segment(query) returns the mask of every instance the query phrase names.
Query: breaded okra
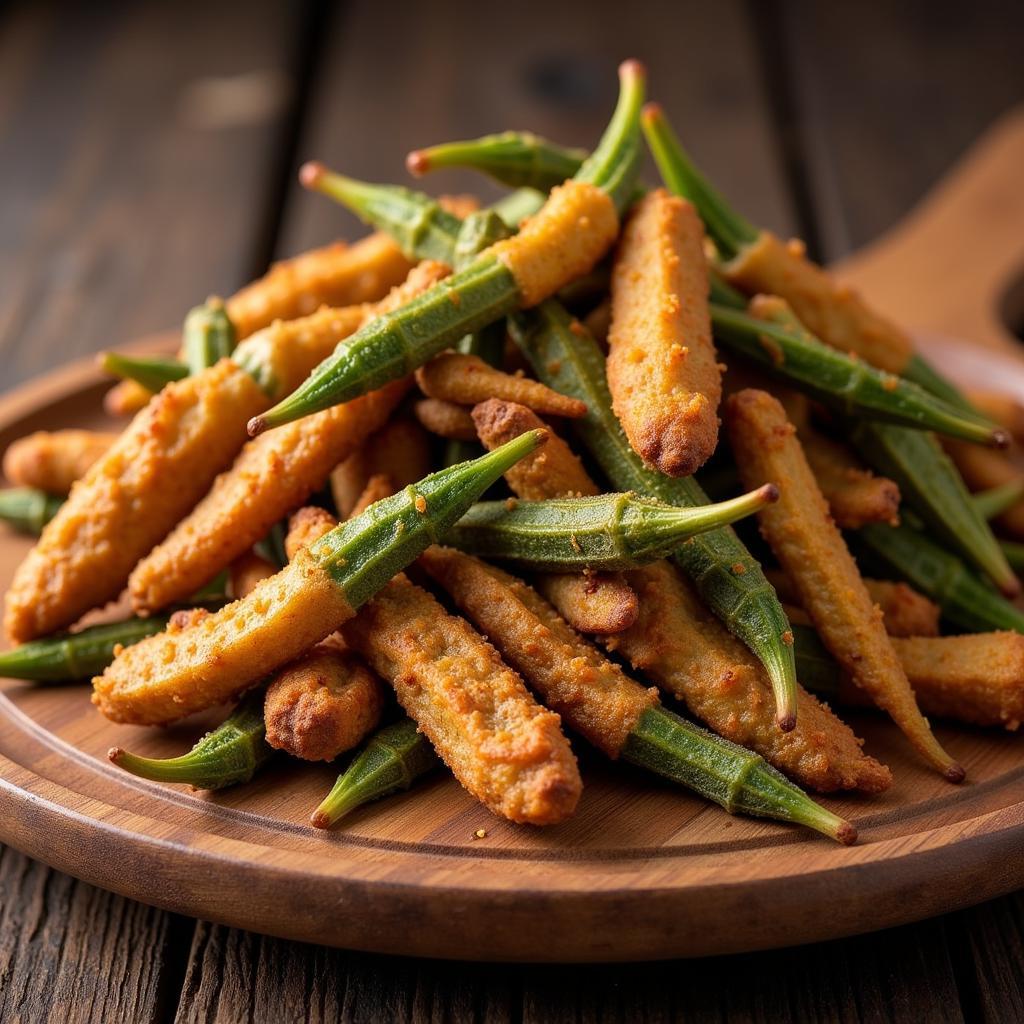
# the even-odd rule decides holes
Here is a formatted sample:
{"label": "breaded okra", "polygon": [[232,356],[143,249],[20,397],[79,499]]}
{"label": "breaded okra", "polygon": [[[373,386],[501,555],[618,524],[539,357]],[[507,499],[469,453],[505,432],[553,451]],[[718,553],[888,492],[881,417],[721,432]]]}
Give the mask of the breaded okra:
{"label": "breaded okra", "polygon": [[[625,629],[636,619],[637,598],[620,573],[594,572],[579,573],[540,574],[536,584],[568,622],[581,632],[607,634]],[[600,494],[600,490],[590,478],[579,459],[562,439],[552,432],[543,450],[522,460],[506,474],[507,483],[518,497],[531,500]],[[472,414],[477,433],[485,447],[492,449],[527,431],[544,425],[534,412],[518,404],[497,399],[491,399],[476,406]]]}
{"label": "breaded okra", "polygon": [[718,406],[721,396],[721,374],[712,340],[707,301],[708,283],[703,246],[703,226],[692,205],[659,189],[643,197],[626,223],[616,255],[611,286],[612,303],[607,372],[614,409],[632,446],[648,466],[671,476],[691,476],[715,451],[718,433]]}
{"label": "breaded okra", "polygon": [[104,455],[118,437],[115,433],[70,429],[51,432],[39,431],[18,439],[9,445],[3,456],[3,474],[11,484],[38,489],[52,495],[67,495],[75,482],[80,479],[97,460]]}
{"label": "breaded okra", "polygon": [[881,614],[872,601],[854,561],[833,521],[791,425],[780,403],[766,392],[749,389],[730,396],[725,405],[725,422],[743,482],[773,480],[780,488],[780,501],[758,514],[761,531],[798,591],[802,605],[813,620],[826,646],[858,684],[891,716],[923,758],[951,782],[963,781],[965,770],[939,745],[915,701],[913,692],[883,626]]}

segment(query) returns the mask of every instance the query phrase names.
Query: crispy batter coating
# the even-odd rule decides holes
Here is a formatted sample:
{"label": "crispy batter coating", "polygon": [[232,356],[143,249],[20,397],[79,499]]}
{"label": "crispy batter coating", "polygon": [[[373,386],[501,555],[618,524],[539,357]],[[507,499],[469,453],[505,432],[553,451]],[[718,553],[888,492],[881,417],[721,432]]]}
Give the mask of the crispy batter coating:
{"label": "crispy batter coating", "polygon": [[839,531],[834,524],[799,443],[780,403],[765,391],[745,390],[729,397],[725,407],[725,420],[741,477],[748,488],[771,481],[780,488],[779,502],[758,512],[760,530],[794,584],[826,647],[861,688],[892,717],[918,752],[950,781],[960,782],[965,771],[941,748],[916,704],[911,686],[886,634],[881,615],[870,596]]}
{"label": "crispy batter coating", "polygon": [[498,242],[488,250],[506,266],[516,280],[524,308],[535,305],[571,281],[589,272],[609,249],[618,234],[618,216],[612,199],[603,191],[592,184],[569,180],[552,190],[543,208],[524,222],[516,235]]}
{"label": "crispy batter coating", "polygon": [[106,413],[113,417],[124,417],[133,416],[145,406],[153,396],[153,392],[134,380],[127,379],[116,382],[106,393],[103,400],[103,406]]}
{"label": "crispy batter coating", "polygon": [[[885,628],[890,637],[933,637],[939,635],[940,607],[908,584],[901,582],[864,578],[863,582],[872,600],[881,611]],[[797,589],[787,574],[781,570],[768,569],[765,574],[776,590],[781,600],[792,605],[800,606],[801,599]]]}
{"label": "crispy batter coating", "polygon": [[691,475],[711,456],[717,446],[721,375],[712,339],[707,299],[708,284],[703,245],[703,226],[691,204],[658,188],[640,200],[626,224],[616,254],[611,283],[612,317],[609,333],[608,382],[616,414],[633,449],[649,467],[675,477]]}
{"label": "crispy batter coating", "polygon": [[[943,438],[942,443],[971,491],[982,491],[994,487],[1018,482],[1024,478],[1024,472],[1002,452],[965,442]],[[1024,539],[1024,501],[1020,501],[996,518],[995,523],[1007,534],[1017,539]]]}
{"label": "crispy batter coating", "polygon": [[902,373],[913,355],[913,343],[904,331],[868,307],[852,289],[836,281],[829,273],[807,259],[803,243],[796,240],[784,243],[768,231],[762,231],[754,243],[744,248],[723,270],[728,281],[749,294],[778,295],[786,300],[802,323],[821,340],[842,352],[859,356],[875,367],[897,374]]}
{"label": "crispy batter coating", "polygon": [[251,550],[244,553],[233,562],[229,568],[229,583],[231,595],[236,599],[244,597],[251,593],[259,582],[272,576],[278,571],[276,566],[255,552]]}
{"label": "crispy batter coating", "polygon": [[524,377],[505,373],[492,367],[478,356],[446,351],[415,371],[418,386],[428,397],[461,405],[474,405],[492,398],[499,398],[518,403],[541,414],[577,418],[586,415],[586,405],[582,401],[565,396],[537,381]]}
{"label": "crispy batter coating", "polygon": [[[159,546],[137,565],[128,583],[134,608],[150,612],[182,599],[264,536],[274,523],[294,509],[326,482],[332,469],[355,450],[371,432],[382,426],[408,389],[409,380],[400,380],[356,399],[293,422],[248,441],[230,469],[218,476],[208,494]],[[404,285],[396,289],[375,310],[395,307],[448,272],[439,264],[418,266]]]}
{"label": "crispy batter coating", "polygon": [[330,761],[359,744],[379,723],[384,704],[384,696],[380,680],[359,659],[329,638],[279,672],[268,686],[264,708],[267,744],[303,760]]}
{"label": "crispy batter coating", "polygon": [[872,600],[882,611],[884,625],[890,637],[934,637],[939,635],[940,607],[906,583],[881,580],[865,579],[864,583]]}
{"label": "crispy batter coating", "polygon": [[55,495],[67,495],[74,483],[81,478],[96,461],[106,453],[118,436],[114,433],[70,429],[51,432],[39,431],[16,440],[9,445],[3,457],[3,474],[11,484],[36,488]]}
{"label": "crispy batter coating", "polygon": [[[540,575],[536,583],[545,596],[574,628],[585,633],[609,634],[625,629],[635,620],[637,612],[636,596],[620,574],[616,573]],[[577,457],[565,442],[549,429],[548,439],[543,448],[525,457],[504,475],[515,495],[527,500],[596,495],[600,492]],[[491,399],[476,406],[472,414],[478,436],[490,451],[529,430],[546,426],[533,411],[521,405],[498,399]]]}
{"label": "crispy batter coating", "polygon": [[536,587],[544,597],[574,629],[587,634],[609,635],[620,632],[630,627],[636,620],[640,608],[637,596],[621,573],[584,573],[539,574],[536,579]]}
{"label": "crispy batter coating", "polygon": [[285,542],[285,551],[290,561],[295,558],[299,550],[313,543],[336,526],[338,521],[326,510],[317,506],[304,506],[291,515]]}
{"label": "crispy batter coating", "polygon": [[476,440],[476,430],[468,408],[454,403],[432,398],[424,398],[417,401],[414,406],[415,416],[423,427],[431,433],[449,440],[468,441]]}
{"label": "crispy batter coating", "polygon": [[308,251],[273,265],[266,275],[243,288],[225,301],[228,313],[240,340],[277,320],[289,320],[309,315],[322,305],[341,307],[378,301],[407,276],[413,265],[384,233],[377,232],[350,246],[341,242]]}
{"label": "crispy batter coating", "polygon": [[346,642],[366,659],[373,669],[391,683],[404,709],[417,723],[462,785],[495,813],[516,822],[543,825],[556,824],[571,816],[583,788],[574,757],[560,728],[558,716],[534,702],[519,676],[503,663],[495,649],[464,620],[447,613],[433,597],[400,574],[367,603],[342,631]]}
{"label": "crispy batter coating", "polygon": [[[526,500],[541,500],[561,497],[598,495],[600,491],[590,478],[579,459],[564,441],[548,428],[549,434],[546,444],[523,459],[506,473],[506,479],[516,495]],[[476,434],[488,450],[492,450],[532,429],[548,427],[532,409],[512,401],[492,397],[475,406],[471,412]]]}
{"label": "crispy batter coating", "polygon": [[808,425],[797,425],[798,435],[808,463],[827,502],[836,525],[843,529],[857,529],[868,523],[881,522],[896,525],[899,520],[900,491],[898,485],[888,478],[876,476],[860,462],[848,447],[821,434]]}
{"label": "crispy batter coating", "polygon": [[[231,361],[224,360],[202,374],[169,385],[145,408],[105,454],[72,489],[72,493],[18,569],[6,599],[5,628],[12,641],[23,642],[70,625],[85,612],[118,596],[137,560],[150,550],[199,499],[217,472],[227,464],[244,441],[246,420],[266,407],[266,395],[250,377]],[[206,571],[197,586],[211,576]]]}
{"label": "crispy batter coating", "polygon": [[755,751],[801,785],[819,792],[858,790],[868,793],[879,793],[892,784],[890,770],[861,751],[862,744],[849,727],[800,687],[797,692],[797,724],[790,733],[778,729],[771,685],[764,670],[751,653],[703,605],[691,585],[664,561],[627,573],[627,578],[640,599],[640,614],[634,627],[604,641],[607,647],[627,658],[634,668],[684,704],[717,734]]}
{"label": "crispy batter coating", "polygon": [[419,564],[450,594],[459,608],[494,643],[508,662],[521,673],[546,706],[557,712],[567,724],[610,757],[616,758],[645,710],[658,702],[656,691],[642,688],[579,636],[558,615],[556,611],[522,581],[475,558],[449,548],[434,546],[421,555]]}
{"label": "crispy batter coating", "polygon": [[249,595],[182,629],[171,628],[123,650],[100,676],[94,678],[93,702],[113,721],[155,725],[168,723],[233,699],[281,665],[287,664],[335,631],[354,612],[340,589],[303,549],[290,564],[274,576],[261,582]]}
{"label": "crispy batter coating", "polygon": [[391,418],[355,452],[339,464],[331,473],[330,484],[335,504],[342,518],[348,518],[371,478],[382,474],[388,476],[397,490],[426,477],[432,470],[430,439],[419,424],[409,417],[399,415]]}
{"label": "crispy batter coating", "polygon": [[930,715],[945,717],[980,726],[999,726],[1015,732],[1024,718],[1024,636],[1013,632],[990,633],[943,637],[918,637],[895,639],[893,643],[923,709]]}
{"label": "crispy batter coating", "polygon": [[159,546],[137,565],[128,583],[134,609],[150,612],[184,599],[212,574],[225,567],[267,533],[274,523],[297,507],[326,482],[333,467],[346,457],[376,428],[382,425],[407,391],[407,381],[394,381],[381,389],[261,435],[247,442],[231,468],[220,475],[208,493]]}

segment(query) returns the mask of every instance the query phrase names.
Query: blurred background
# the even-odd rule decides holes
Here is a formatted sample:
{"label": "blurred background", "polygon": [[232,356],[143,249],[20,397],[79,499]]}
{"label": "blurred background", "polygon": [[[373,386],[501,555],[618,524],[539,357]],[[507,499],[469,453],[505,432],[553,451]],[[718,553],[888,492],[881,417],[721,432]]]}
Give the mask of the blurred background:
{"label": "blurred background", "polygon": [[[59,3],[42,1],[0,4],[0,388],[68,359],[176,325],[189,307],[211,293],[228,294],[275,259],[361,228],[324,199],[302,194],[294,174],[303,160],[315,157],[356,176],[406,182],[403,157],[411,147],[513,127],[531,129],[566,143],[593,145],[613,106],[618,60],[633,55],[648,63],[651,95],[662,102],[696,158],[738,207],[756,222],[805,237],[813,254],[831,261],[866,243],[899,219],[996,117],[1024,99],[1024,3],[999,2],[752,0],[646,3],[435,0],[422,4],[296,0]],[[479,180],[450,174],[428,181],[430,189],[489,191]]]}

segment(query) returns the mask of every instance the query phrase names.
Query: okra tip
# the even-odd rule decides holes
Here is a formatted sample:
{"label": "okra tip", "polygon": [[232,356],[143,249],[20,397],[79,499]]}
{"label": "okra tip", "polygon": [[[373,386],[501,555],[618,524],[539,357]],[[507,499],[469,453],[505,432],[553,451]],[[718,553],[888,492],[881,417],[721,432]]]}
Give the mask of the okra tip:
{"label": "okra tip", "polygon": [[990,440],[989,442],[991,446],[997,449],[1004,450],[1010,446],[1011,440],[1009,432],[1005,428],[997,427],[991,431],[989,436]]}
{"label": "okra tip", "polygon": [[408,153],[405,161],[408,172],[414,177],[418,178],[424,176],[430,169],[429,150],[415,150]]}
{"label": "okra tip", "polygon": [[776,722],[779,729],[783,732],[792,732],[796,725],[797,717],[795,711],[790,709],[781,710],[777,711]]}
{"label": "okra tip", "polygon": [[965,781],[966,777],[966,771],[964,767],[957,762],[951,762],[945,769],[943,773],[946,780],[954,784],[959,784]]}
{"label": "okra tip", "polygon": [[299,170],[299,180],[301,185],[305,188],[311,190],[315,190],[324,177],[328,172],[327,168],[322,162],[313,160],[305,162]]}
{"label": "okra tip", "polygon": [[250,437],[255,437],[262,433],[267,429],[269,425],[265,416],[259,415],[250,419],[247,424],[247,432]]}
{"label": "okra tip", "polygon": [[620,80],[624,83],[628,81],[644,81],[646,78],[646,69],[643,63],[639,59],[631,58],[623,61],[619,66],[618,72]]}
{"label": "okra tip", "polygon": [[641,113],[641,118],[644,123],[651,123],[660,120],[663,116],[663,109],[660,103],[653,101],[649,101],[643,107]]}

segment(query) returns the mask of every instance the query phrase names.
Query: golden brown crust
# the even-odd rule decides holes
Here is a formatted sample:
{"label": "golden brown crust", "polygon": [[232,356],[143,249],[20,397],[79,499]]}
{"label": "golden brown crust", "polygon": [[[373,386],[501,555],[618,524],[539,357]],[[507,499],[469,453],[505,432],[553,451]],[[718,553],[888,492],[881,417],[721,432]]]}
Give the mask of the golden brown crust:
{"label": "golden brown crust", "polygon": [[558,716],[535,703],[517,674],[507,667],[494,649],[462,619],[448,614],[432,596],[399,575],[362,608],[343,630],[345,641],[365,658],[374,670],[392,684],[402,706],[418,725],[463,786],[495,813],[517,822],[545,825],[564,821],[575,809],[582,787],[575,759],[560,729]]}
{"label": "golden brown crust", "polygon": [[118,437],[116,433],[69,429],[52,432],[39,431],[18,439],[9,445],[3,456],[3,474],[11,484],[36,488],[55,495],[66,495],[77,480],[81,478],[96,461],[104,455]]}
{"label": "golden brown crust", "polygon": [[278,667],[292,661],[338,628],[353,612],[342,592],[303,549],[291,564],[271,578],[263,581],[247,596],[183,629],[157,634],[123,650],[100,676],[94,678],[93,702],[113,721],[155,725],[172,722],[195,712],[230,701]]}
{"label": "golden brown crust", "polygon": [[884,626],[890,637],[934,637],[939,635],[940,607],[905,583],[870,579],[865,579],[864,583],[872,600],[882,612]]}
{"label": "golden brown crust", "polygon": [[905,669],[922,707],[928,714],[982,726],[999,726],[1012,731],[1017,730],[1024,719],[1024,636],[1011,632],[942,637],[919,637],[895,639],[893,645]]}
{"label": "golden brown crust", "polygon": [[377,232],[350,246],[342,242],[311,250],[273,265],[266,275],[243,288],[226,301],[226,308],[240,340],[278,320],[290,320],[309,315],[322,305],[342,307],[377,301],[406,277],[413,265],[386,235]]}
{"label": "golden brown crust", "polygon": [[356,657],[328,639],[278,673],[268,686],[264,708],[268,745],[304,760],[315,761],[330,761],[359,744],[379,722],[384,703],[381,681]]}
{"label": "golden brown crust", "polygon": [[367,482],[366,486],[351,511],[350,518],[354,518],[366,511],[369,506],[394,494],[396,489],[390,477],[386,474],[376,474]]}
{"label": "golden brown crust", "polygon": [[[596,495],[601,492],[589,477],[581,462],[564,441],[549,429],[547,443],[524,458],[504,475],[515,494],[525,500],[543,500],[549,498]],[[476,434],[487,449],[492,450],[530,430],[547,426],[530,408],[512,401],[493,398],[474,406],[472,413]]]}
{"label": "golden brown crust", "polygon": [[962,781],[963,771],[940,746],[916,704],[912,690],[882,624],[882,616],[872,600],[839,531],[835,527],[794,431],[778,401],[764,391],[746,390],[729,397],[724,410],[732,447],[744,485],[751,488],[769,481],[779,486],[779,502],[758,512],[760,530],[795,586],[824,643],[839,663],[879,706],[886,710],[922,756],[951,781]]}
{"label": "golden brown crust", "polygon": [[414,406],[415,415],[423,427],[431,433],[449,440],[470,441],[476,440],[476,429],[469,411],[465,406],[432,398],[424,398],[416,402]]}
{"label": "golden brown crust", "polygon": [[618,217],[613,201],[605,192],[591,184],[570,180],[552,190],[543,208],[534,216],[525,221],[516,235],[498,242],[488,250],[506,266],[516,280],[524,308],[535,305],[575,279],[589,272],[612,245],[618,233]]}
{"label": "golden brown crust", "polygon": [[106,392],[103,401],[104,410],[113,417],[124,417],[133,416],[147,405],[154,393],[136,381],[127,379],[119,381]]}
{"label": "golden brown crust", "polygon": [[[203,373],[166,386],[145,408],[105,454],[72,489],[72,493],[18,569],[6,599],[5,627],[12,640],[23,642],[72,624],[85,612],[118,596],[136,562],[158,542],[203,494],[216,473],[226,465],[244,441],[246,420],[266,408],[267,397],[250,376],[229,360],[224,360]],[[211,574],[205,573],[196,585],[201,585]]]}
{"label": "golden brown crust", "polygon": [[313,543],[337,525],[337,519],[324,509],[316,506],[304,506],[291,515],[285,542],[285,550],[290,561],[294,559],[299,551]]}
{"label": "golden brown crust", "polygon": [[214,573],[220,570],[264,536],[271,527],[326,482],[333,467],[352,452],[376,428],[383,424],[407,390],[407,381],[396,381],[377,391],[265,433],[247,442],[231,468],[219,476],[208,493],[159,546],[137,565],[128,583],[134,609],[151,612],[185,598]]}
{"label": "golden brown crust", "polygon": [[372,476],[382,474],[389,477],[396,489],[400,489],[421,479],[432,471],[430,439],[419,424],[408,416],[400,415],[392,417],[355,452],[337,466],[331,475],[332,496],[343,519],[348,517]]}
{"label": "golden brown crust", "polygon": [[579,418],[586,414],[586,405],[582,401],[560,394],[535,380],[494,369],[478,356],[446,351],[416,370],[416,379],[420,388],[428,397],[466,406],[471,406],[492,398],[498,398],[517,403],[545,415]]}
{"label": "golden brown crust", "polygon": [[626,224],[616,255],[611,284],[612,318],[609,334],[608,381],[616,414],[631,445],[649,467],[675,477],[693,474],[713,454],[717,443],[721,374],[712,340],[707,300],[708,284],[703,245],[703,226],[691,205],[659,188],[640,200]]}
{"label": "golden brown crust", "polygon": [[584,573],[541,574],[535,579],[536,587],[543,596],[573,628],[582,633],[605,635],[615,634],[628,628],[636,622],[639,606],[637,597],[621,573]]}
{"label": "golden brown crust", "polygon": [[888,478],[876,476],[860,462],[849,448],[819,433],[809,426],[797,425],[798,435],[809,465],[827,502],[836,525],[842,529],[858,529],[867,523],[880,522],[896,525],[899,520],[900,493],[898,485]]}
{"label": "golden brown crust", "polygon": [[521,673],[547,706],[558,713],[568,725],[612,758],[616,758],[644,711],[658,702],[655,690],[646,690],[577,635],[538,594],[521,581],[460,551],[434,546],[421,556],[419,564],[452,596],[456,604],[497,647],[509,663]]}
{"label": "golden brown crust", "polygon": [[913,343],[904,331],[868,307],[852,289],[839,283],[823,269],[805,258],[803,244],[795,240],[785,244],[768,231],[762,231],[755,242],[743,249],[723,270],[728,281],[749,294],[778,295],[786,300],[802,323],[822,341],[845,353],[855,354],[875,367],[894,373],[902,373],[913,355]]}
{"label": "golden brown crust", "polygon": [[790,733],[778,730],[772,688],[763,668],[743,645],[704,606],[690,585],[668,564],[661,562],[626,574],[628,580],[640,599],[640,612],[635,626],[605,641],[607,647],[625,657],[640,672],[686,705],[690,712],[722,736],[755,751],[801,785],[822,792],[858,790],[868,793],[879,793],[892,784],[890,770],[862,752],[861,743],[850,728],[802,688],[797,691],[797,724]]}
{"label": "golden brown crust", "polygon": [[229,578],[230,592],[234,599],[238,599],[246,596],[253,591],[258,583],[276,574],[277,570],[276,566],[255,552],[250,550],[237,558],[229,568]]}
{"label": "golden brown crust", "polygon": [[[943,438],[942,443],[971,491],[981,491],[1011,483],[1017,483],[1024,479],[1024,472],[1003,453],[977,445],[951,439]],[[1024,500],[1013,506],[996,518],[995,522],[1004,532],[1017,539],[1024,539]]]}

